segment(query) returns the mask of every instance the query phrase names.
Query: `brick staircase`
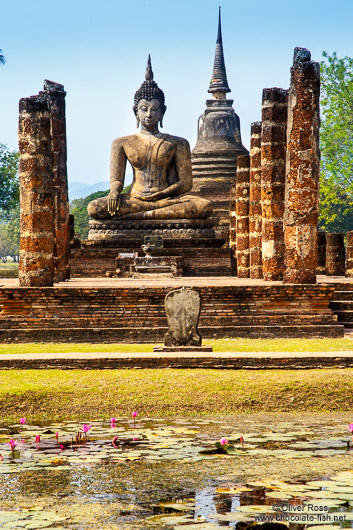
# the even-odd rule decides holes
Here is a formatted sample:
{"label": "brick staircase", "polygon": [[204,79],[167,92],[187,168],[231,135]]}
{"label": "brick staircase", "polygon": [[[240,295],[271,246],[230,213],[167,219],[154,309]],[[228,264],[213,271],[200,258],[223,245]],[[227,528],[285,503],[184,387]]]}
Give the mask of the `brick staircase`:
{"label": "brick staircase", "polygon": [[344,326],[346,332],[353,332],[353,284],[347,283],[340,283],[335,285],[335,291],[332,299],[330,303],[330,307],[335,315],[336,315],[339,323]]}
{"label": "brick staircase", "polygon": [[[0,342],[52,342],[135,342],[142,343],[163,341],[167,326],[164,304],[165,295],[174,288],[173,287],[89,288],[56,287],[52,288],[0,288]],[[261,338],[280,337],[343,337],[344,326],[339,325],[329,306],[334,290],[333,286],[321,285],[299,286],[278,285],[274,286],[217,286],[196,288],[201,295],[202,305],[199,326],[199,331],[204,338],[241,337]]]}

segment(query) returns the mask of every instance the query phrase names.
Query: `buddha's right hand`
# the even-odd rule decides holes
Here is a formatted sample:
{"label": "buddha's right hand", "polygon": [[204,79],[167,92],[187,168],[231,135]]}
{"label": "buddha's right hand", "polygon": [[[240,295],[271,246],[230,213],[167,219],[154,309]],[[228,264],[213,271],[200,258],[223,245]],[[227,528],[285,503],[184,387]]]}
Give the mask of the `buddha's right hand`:
{"label": "buddha's right hand", "polygon": [[118,198],[119,200],[119,193],[110,193],[108,196],[108,213],[112,216],[116,215],[118,212],[119,203]]}

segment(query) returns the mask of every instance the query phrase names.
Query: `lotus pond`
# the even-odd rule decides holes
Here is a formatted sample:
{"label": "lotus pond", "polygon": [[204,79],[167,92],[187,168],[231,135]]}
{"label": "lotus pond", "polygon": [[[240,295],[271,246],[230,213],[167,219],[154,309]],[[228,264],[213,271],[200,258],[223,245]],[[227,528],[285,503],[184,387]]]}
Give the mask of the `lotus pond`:
{"label": "lotus pond", "polygon": [[8,425],[0,427],[0,452],[3,459],[0,463],[0,528],[111,529],[209,529],[226,527],[241,530],[249,528],[285,528],[294,524],[296,530],[321,528],[326,530],[353,527],[353,457],[352,436],[347,427],[352,418],[347,414],[322,414],[318,415],[250,415],[228,418],[135,418],[116,418],[115,422],[91,421],[86,426],[73,422],[40,426],[31,424],[29,417],[25,424]]}

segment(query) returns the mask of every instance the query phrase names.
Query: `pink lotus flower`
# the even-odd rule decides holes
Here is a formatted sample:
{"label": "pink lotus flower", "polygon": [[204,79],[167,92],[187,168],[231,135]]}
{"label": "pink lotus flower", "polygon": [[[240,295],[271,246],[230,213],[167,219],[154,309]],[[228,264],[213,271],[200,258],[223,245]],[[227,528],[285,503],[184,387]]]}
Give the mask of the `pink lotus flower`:
{"label": "pink lotus flower", "polygon": [[116,442],[118,440],[118,436],[115,436],[112,441],[112,445],[116,448],[118,448],[118,444],[117,446]]}
{"label": "pink lotus flower", "polygon": [[229,442],[226,438],[222,437],[221,439],[220,437],[219,443],[223,446],[229,443]]}
{"label": "pink lotus flower", "polygon": [[0,453],[0,461],[3,461],[4,459],[2,455]]}
{"label": "pink lotus flower", "polygon": [[242,435],[240,437],[240,441],[242,449],[244,448],[244,439]]}
{"label": "pink lotus flower", "polygon": [[35,440],[36,443],[40,443],[40,435],[36,435]]}
{"label": "pink lotus flower", "polygon": [[132,441],[136,441],[139,439],[137,437],[133,437]]}
{"label": "pink lotus flower", "polygon": [[21,419],[19,420],[21,425],[24,425],[26,423],[26,419],[24,416],[23,418],[19,418]]}
{"label": "pink lotus flower", "polygon": [[349,430],[353,435],[353,423],[350,423],[347,428],[347,430]]}
{"label": "pink lotus flower", "polygon": [[65,449],[64,445],[60,445],[60,449],[63,450]]}
{"label": "pink lotus flower", "polygon": [[132,411],[132,418],[135,419],[137,417],[138,413],[137,411]]}
{"label": "pink lotus flower", "polygon": [[14,452],[15,449],[18,443],[17,440],[11,439],[10,442],[6,442],[6,444],[10,446],[11,451]]}
{"label": "pink lotus flower", "polygon": [[92,426],[87,424],[83,424],[83,428],[81,429],[80,429],[83,433],[87,433],[91,428]]}
{"label": "pink lotus flower", "polygon": [[56,441],[58,441],[59,434],[57,431],[55,434]]}
{"label": "pink lotus flower", "polygon": [[116,420],[117,422],[116,418],[112,417],[110,421],[111,423],[111,428],[117,427],[116,426]]}

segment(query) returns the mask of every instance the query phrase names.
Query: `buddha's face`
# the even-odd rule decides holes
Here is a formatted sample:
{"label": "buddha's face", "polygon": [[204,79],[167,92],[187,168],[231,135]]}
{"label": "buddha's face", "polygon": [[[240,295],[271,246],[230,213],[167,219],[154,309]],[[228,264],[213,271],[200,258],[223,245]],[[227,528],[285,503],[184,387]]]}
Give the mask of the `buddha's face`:
{"label": "buddha's face", "polygon": [[137,114],[140,121],[143,127],[148,130],[152,130],[156,128],[159,122],[163,116],[159,100],[155,99],[149,100],[141,99],[138,104],[137,110]]}

